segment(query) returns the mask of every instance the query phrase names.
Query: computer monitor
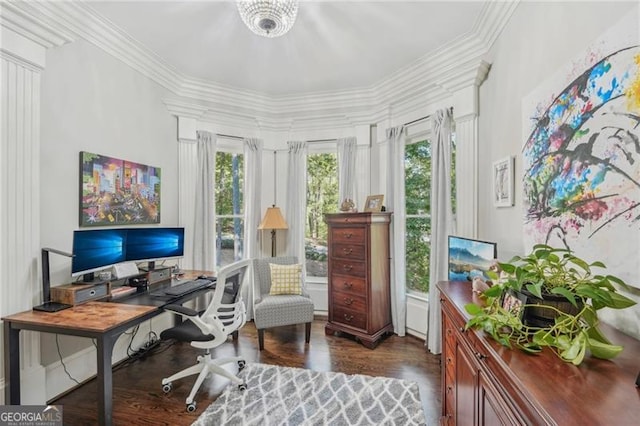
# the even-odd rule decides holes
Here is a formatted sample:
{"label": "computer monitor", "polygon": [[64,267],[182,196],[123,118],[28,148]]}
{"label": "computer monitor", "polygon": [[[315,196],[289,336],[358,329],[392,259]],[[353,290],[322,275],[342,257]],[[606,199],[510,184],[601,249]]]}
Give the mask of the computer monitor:
{"label": "computer monitor", "polygon": [[118,263],[126,261],[126,247],[127,231],[124,229],[106,229],[99,230],[74,231],[73,239],[72,276],[78,276],[83,275],[83,281],[93,281],[93,272],[104,269]]}
{"label": "computer monitor", "polygon": [[180,227],[175,227],[171,228],[139,228],[127,230],[126,253],[126,261],[147,261],[150,270],[154,268],[154,261],[182,257],[184,254],[184,228]]}
{"label": "computer monitor", "polygon": [[455,236],[448,236],[449,271],[448,276],[449,281],[470,281],[476,276],[487,279],[486,273],[497,256],[497,243],[466,238]]}

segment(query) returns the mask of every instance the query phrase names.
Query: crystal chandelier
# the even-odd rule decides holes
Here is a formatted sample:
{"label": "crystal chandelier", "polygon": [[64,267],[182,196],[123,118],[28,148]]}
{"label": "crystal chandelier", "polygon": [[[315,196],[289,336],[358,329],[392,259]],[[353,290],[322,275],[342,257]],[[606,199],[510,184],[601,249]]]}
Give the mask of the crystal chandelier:
{"label": "crystal chandelier", "polygon": [[261,36],[270,38],[282,36],[289,31],[293,25],[297,16],[298,6],[298,0],[238,0],[237,3],[238,10],[243,21],[252,32]]}

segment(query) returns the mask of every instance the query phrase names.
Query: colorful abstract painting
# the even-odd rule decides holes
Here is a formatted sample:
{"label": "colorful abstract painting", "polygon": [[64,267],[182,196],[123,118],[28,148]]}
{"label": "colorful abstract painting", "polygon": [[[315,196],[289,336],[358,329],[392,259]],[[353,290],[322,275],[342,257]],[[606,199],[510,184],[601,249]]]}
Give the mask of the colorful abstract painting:
{"label": "colorful abstract painting", "polygon": [[160,189],[161,177],[160,168],[135,163],[128,161],[87,152],[80,152],[80,227],[127,225],[160,223]]}
{"label": "colorful abstract painting", "polygon": [[632,14],[615,25],[573,61],[528,96],[523,103],[525,141],[523,149],[523,201],[525,212],[525,248],[529,249],[536,243],[545,243],[557,247],[566,247],[590,260],[602,260],[613,273],[639,287],[640,265],[640,44],[637,16]]}

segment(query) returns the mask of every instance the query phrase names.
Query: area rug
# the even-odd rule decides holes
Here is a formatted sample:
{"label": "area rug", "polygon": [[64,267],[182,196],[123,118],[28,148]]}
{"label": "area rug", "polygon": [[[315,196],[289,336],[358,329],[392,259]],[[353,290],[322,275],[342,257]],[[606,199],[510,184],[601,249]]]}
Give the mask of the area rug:
{"label": "area rug", "polygon": [[200,426],[223,425],[401,425],[425,425],[425,418],[416,383],[397,379],[327,372],[317,372],[305,369],[251,363],[239,374],[247,385],[247,390],[241,392],[236,385],[230,385],[201,415],[193,425]]}

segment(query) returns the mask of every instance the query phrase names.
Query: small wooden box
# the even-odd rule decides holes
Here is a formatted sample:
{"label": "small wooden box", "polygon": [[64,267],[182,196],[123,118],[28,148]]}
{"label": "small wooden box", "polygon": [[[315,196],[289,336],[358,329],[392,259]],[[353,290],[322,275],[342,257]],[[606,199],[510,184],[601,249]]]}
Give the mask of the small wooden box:
{"label": "small wooden box", "polygon": [[78,305],[90,301],[104,298],[110,295],[110,282],[103,282],[96,284],[67,284],[51,288],[51,297],[52,301],[74,305]]}

